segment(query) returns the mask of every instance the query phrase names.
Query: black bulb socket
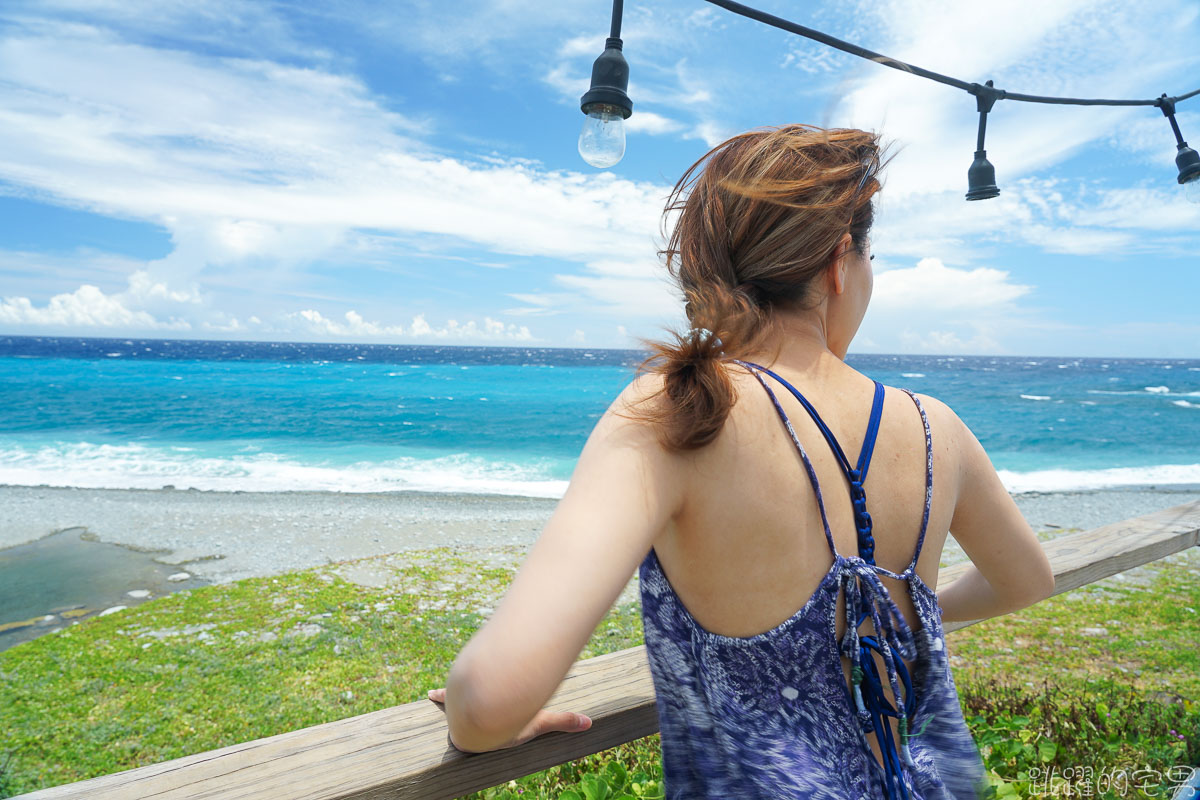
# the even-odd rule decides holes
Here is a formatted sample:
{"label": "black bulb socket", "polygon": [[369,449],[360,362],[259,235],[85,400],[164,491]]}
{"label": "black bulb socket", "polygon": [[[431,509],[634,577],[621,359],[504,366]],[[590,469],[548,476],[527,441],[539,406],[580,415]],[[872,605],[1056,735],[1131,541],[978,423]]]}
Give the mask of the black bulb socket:
{"label": "black bulb socket", "polygon": [[1187,146],[1186,141],[1178,145],[1178,150],[1175,160],[1178,170],[1177,180],[1180,185],[1193,181],[1200,180],[1200,154],[1195,150]]}
{"label": "black bulb socket", "polygon": [[581,111],[586,115],[594,106],[601,105],[610,106],[626,120],[632,115],[632,103],[627,93],[629,74],[629,68],[622,52],[622,42],[620,38],[611,37],[606,40],[605,50],[595,61],[593,65],[590,89],[581,97]]}
{"label": "black bulb socket", "polygon": [[966,194],[966,199],[970,201],[988,199],[996,197],[1001,193],[996,183],[995,168],[986,158],[986,150],[976,150],[975,157],[968,171],[969,190]]}

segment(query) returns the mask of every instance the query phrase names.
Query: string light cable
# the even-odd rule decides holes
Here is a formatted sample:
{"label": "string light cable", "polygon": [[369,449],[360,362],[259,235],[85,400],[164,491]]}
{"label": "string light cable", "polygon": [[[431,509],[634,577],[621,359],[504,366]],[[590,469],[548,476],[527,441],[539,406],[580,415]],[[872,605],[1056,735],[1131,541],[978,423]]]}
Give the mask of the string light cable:
{"label": "string light cable", "polygon": [[[1175,96],[1162,95],[1152,99],[1111,99],[1060,97],[1025,94],[995,88],[991,79],[982,84],[968,82],[905,62],[731,0],[704,0],[730,12],[811,40],[874,63],[962,90],[974,96],[980,117],[974,159],[968,170],[967,200],[980,200],[999,196],[994,167],[987,159],[985,141],[987,115],[998,100],[1061,105],[1098,106],[1151,106],[1159,108],[1168,119],[1176,140],[1177,182],[1182,185],[1189,200],[1200,203],[1200,155],[1183,139],[1175,114],[1177,104],[1200,94],[1200,88]],[[581,99],[581,110],[588,117],[579,140],[579,151],[586,162],[600,168],[612,167],[622,158],[625,148],[624,120],[632,115],[632,103],[627,94],[629,72],[620,35],[623,0],[614,0],[610,34],[603,53],[593,65],[591,88]]]}

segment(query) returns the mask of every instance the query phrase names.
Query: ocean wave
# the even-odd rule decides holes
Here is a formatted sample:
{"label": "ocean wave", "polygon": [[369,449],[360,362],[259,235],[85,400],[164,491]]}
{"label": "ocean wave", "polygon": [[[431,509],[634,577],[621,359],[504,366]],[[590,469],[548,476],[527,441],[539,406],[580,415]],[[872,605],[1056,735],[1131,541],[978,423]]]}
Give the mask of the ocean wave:
{"label": "ocean wave", "polygon": [[1087,394],[1093,394],[1127,396],[1145,396],[1149,395],[1158,396],[1168,396],[1200,397],[1200,391],[1171,391],[1169,387],[1161,386],[1153,386],[1138,390],[1103,390],[1091,389],[1087,390]]}
{"label": "ocean wave", "polygon": [[1087,470],[1053,469],[1019,472],[1007,470],[997,470],[1001,480],[1010,493],[1051,492],[1077,491],[1121,487],[1185,485],[1200,485],[1200,464],[1182,465],[1159,465],[1143,467],[1123,467]]}
{"label": "ocean wave", "polygon": [[[339,464],[289,457],[245,445],[227,455],[206,455],[183,445],[102,444],[75,442],[31,447],[11,444],[0,445],[0,485],[69,487],[93,489],[160,489],[168,485],[180,490],[271,492],[304,491],[367,493],[404,491],[562,498],[574,459],[545,457],[520,461],[458,453]],[[1170,464],[1153,466],[1092,469],[998,470],[1003,484],[1012,493],[1077,491],[1130,486],[1200,485],[1200,464]]]}
{"label": "ocean wave", "polygon": [[490,459],[461,453],[427,457],[403,457],[377,462],[360,461],[343,465],[311,463],[269,452],[198,457],[185,448],[169,446],[151,447],[138,444],[115,445],[80,442],[33,447],[9,446],[0,449],[0,485],[120,489],[159,489],[164,488],[253,492],[326,491],[352,493],[411,491],[442,493],[491,494],[549,498],[561,498],[568,482],[555,476],[569,472],[570,465],[548,457],[523,463]]}
{"label": "ocean wave", "polygon": [[1051,399],[1051,396],[1038,395],[1020,394],[1019,397],[1026,400],[1043,401]]}
{"label": "ocean wave", "polygon": [[911,378],[921,378],[926,377],[924,373],[914,372],[907,372],[901,373],[902,377]]}

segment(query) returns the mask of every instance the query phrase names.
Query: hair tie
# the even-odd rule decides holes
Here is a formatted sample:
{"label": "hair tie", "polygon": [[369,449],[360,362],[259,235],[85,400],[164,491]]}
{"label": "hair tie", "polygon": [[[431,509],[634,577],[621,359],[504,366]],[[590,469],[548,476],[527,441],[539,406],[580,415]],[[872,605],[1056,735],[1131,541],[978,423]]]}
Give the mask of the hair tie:
{"label": "hair tie", "polygon": [[720,338],[714,335],[712,331],[706,328],[691,328],[688,333],[689,342],[705,348],[710,347],[720,349],[723,344]]}

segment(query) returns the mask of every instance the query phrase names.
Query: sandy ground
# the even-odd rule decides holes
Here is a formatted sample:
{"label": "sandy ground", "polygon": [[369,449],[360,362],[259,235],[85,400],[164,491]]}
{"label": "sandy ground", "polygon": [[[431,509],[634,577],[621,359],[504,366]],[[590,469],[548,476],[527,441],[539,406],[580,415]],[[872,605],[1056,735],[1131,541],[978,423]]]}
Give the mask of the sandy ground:
{"label": "sandy ground", "polygon": [[[556,503],[552,500],[516,497],[411,493],[353,494],[314,492],[278,493],[239,493],[163,490],[108,490],[35,487],[0,487],[0,548],[28,542],[66,528],[83,527],[98,540],[156,553],[158,561],[180,565],[208,581],[223,582],[402,551],[447,546],[466,549],[491,548],[511,554],[523,552],[534,542]],[[1091,528],[1199,499],[1200,486],[1168,489],[1135,489],[1020,495],[1015,499],[1030,523],[1044,537]],[[950,540],[941,559],[948,564],[963,560],[962,551]]]}

